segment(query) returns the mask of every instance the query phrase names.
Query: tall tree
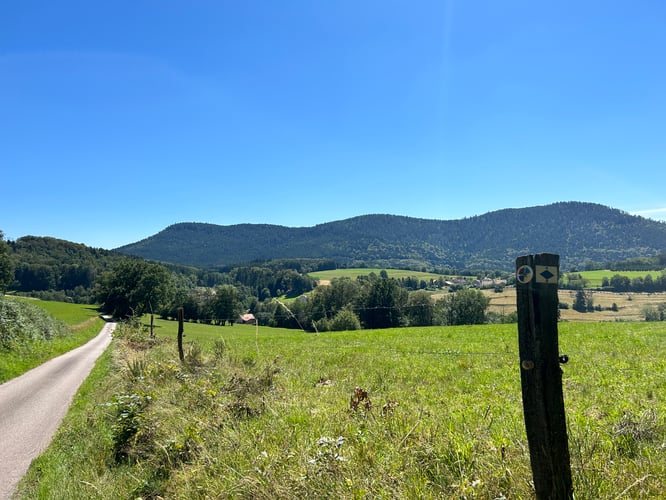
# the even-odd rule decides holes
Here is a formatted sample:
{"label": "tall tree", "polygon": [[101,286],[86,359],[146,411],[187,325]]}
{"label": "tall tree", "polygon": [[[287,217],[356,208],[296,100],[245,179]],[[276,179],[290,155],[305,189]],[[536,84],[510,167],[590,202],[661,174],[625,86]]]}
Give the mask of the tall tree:
{"label": "tall tree", "polygon": [[334,278],[329,285],[319,285],[310,296],[309,302],[311,307],[312,320],[318,321],[323,318],[331,319],[344,307],[355,303],[361,291],[361,287],[358,282],[348,278]]}
{"label": "tall tree", "polygon": [[215,317],[223,325],[228,321],[233,323],[239,315],[242,308],[237,289],[231,285],[223,285],[215,289],[215,296],[212,303],[212,310]]}
{"label": "tall tree", "polygon": [[407,299],[407,292],[399,286],[395,279],[383,277],[371,281],[368,287],[365,298],[363,301],[361,311],[361,319],[366,328],[371,329],[396,327],[401,326],[403,315],[403,307],[406,303]]}
{"label": "tall tree", "polygon": [[9,245],[4,240],[4,233],[0,230],[0,292],[5,292],[14,279],[14,265],[10,255]]}
{"label": "tall tree", "polygon": [[433,324],[433,315],[434,305],[429,293],[422,290],[410,293],[407,303],[407,315],[409,318],[409,324],[412,326],[429,326]]}
{"label": "tall tree", "polygon": [[486,321],[486,310],[489,304],[490,300],[479,290],[468,288],[456,292],[450,295],[444,300],[442,305],[444,309],[444,323],[450,325],[459,325],[482,324]]}
{"label": "tall tree", "polygon": [[102,310],[117,317],[123,317],[151,312],[164,306],[173,297],[174,291],[172,273],[162,265],[137,259],[126,259],[117,264],[114,269],[101,274],[97,282],[95,294],[98,301],[102,306]]}

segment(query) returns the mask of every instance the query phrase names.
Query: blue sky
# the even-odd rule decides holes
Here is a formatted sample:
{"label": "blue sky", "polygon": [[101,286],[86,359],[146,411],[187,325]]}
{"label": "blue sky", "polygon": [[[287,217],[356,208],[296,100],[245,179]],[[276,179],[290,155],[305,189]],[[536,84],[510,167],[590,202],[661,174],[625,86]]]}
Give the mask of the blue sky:
{"label": "blue sky", "polygon": [[661,220],[666,220],[666,1],[500,2],[493,0],[384,1],[335,0],[195,1],[141,0],[104,2],[23,0],[3,3],[0,19],[0,228],[10,240],[26,235],[52,236],[107,249],[146,238],[173,223],[191,221],[219,224],[256,223],[307,226],[376,212],[432,219],[458,219],[505,208],[541,205],[559,201],[591,201]]}

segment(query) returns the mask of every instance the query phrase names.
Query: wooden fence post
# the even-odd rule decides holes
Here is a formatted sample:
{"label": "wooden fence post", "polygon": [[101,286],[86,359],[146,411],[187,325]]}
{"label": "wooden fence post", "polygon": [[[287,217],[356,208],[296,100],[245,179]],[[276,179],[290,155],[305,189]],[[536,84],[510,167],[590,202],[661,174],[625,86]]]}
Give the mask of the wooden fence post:
{"label": "wooden fence post", "polygon": [[524,416],[535,489],[537,499],[573,499],[573,492],[565,415],[557,331],[558,305],[559,256],[554,254],[539,254],[518,257],[516,261],[516,279],[520,366]]}
{"label": "wooden fence post", "polygon": [[178,332],[177,337],[179,357],[181,362],[184,362],[183,341],[184,319],[184,310],[181,306],[177,309],[178,323]]}

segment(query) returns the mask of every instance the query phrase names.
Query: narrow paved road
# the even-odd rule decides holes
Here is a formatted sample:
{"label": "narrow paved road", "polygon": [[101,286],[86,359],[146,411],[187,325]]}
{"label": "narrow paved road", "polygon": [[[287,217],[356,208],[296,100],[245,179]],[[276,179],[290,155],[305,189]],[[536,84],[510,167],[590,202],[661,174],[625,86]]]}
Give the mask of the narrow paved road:
{"label": "narrow paved road", "polygon": [[111,334],[115,327],[115,323],[107,323],[98,335],[86,344],[63,355],[53,359],[21,376],[0,385],[0,499],[8,499],[33,460],[47,447],[66,413],[78,388],[89,374],[95,362],[111,342]]}

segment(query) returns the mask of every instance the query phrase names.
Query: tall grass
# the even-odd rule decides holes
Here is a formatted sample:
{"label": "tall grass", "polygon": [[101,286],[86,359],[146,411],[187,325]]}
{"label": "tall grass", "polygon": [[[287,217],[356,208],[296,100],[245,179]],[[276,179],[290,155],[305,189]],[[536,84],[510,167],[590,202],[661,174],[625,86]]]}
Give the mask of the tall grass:
{"label": "tall grass", "polygon": [[[94,383],[87,383],[49,450],[33,466],[21,486],[21,498],[363,498],[530,498],[533,494],[523,419],[515,325],[402,329],[314,334],[249,326],[219,327],[185,324],[186,364],[180,364],[175,343],[176,323],[158,322],[158,341],[151,341],[146,333],[120,329],[111,353],[96,368]],[[617,324],[562,324],[559,343],[571,361],[562,368],[576,498],[657,498],[663,493],[666,474],[666,333],[658,323]]]}

